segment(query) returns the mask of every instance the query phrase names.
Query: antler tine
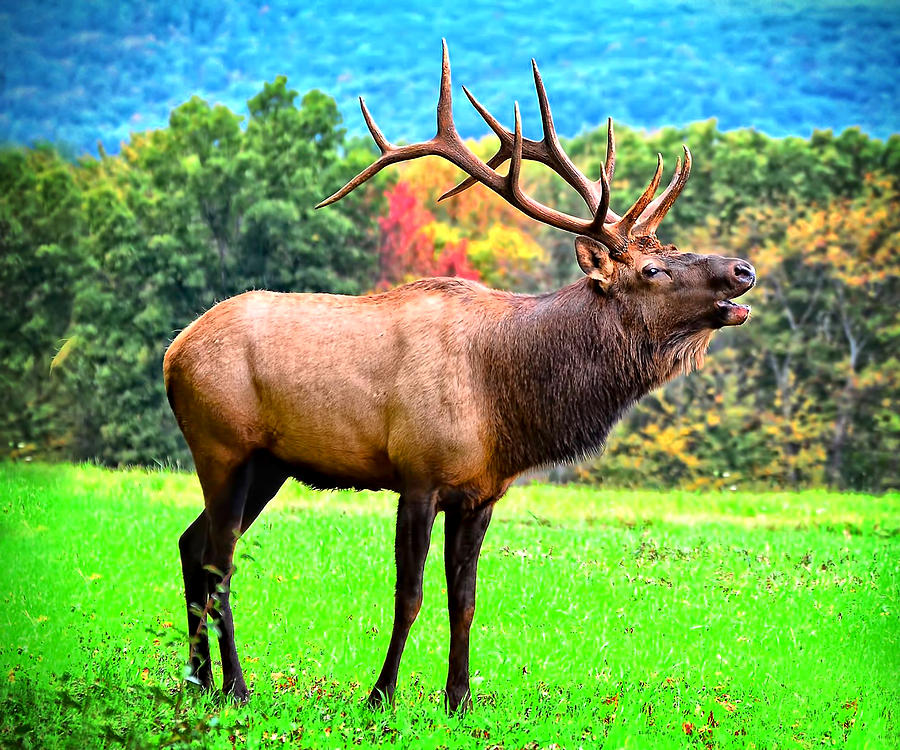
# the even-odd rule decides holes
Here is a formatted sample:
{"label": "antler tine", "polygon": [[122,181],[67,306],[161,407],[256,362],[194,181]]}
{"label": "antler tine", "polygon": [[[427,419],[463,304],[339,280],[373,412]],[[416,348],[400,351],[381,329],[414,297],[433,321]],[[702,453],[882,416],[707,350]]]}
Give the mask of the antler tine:
{"label": "antler tine", "polygon": [[[473,95],[465,86],[461,87],[472,105],[498,137],[501,142],[498,151],[488,160],[487,165],[494,170],[510,158],[512,152],[510,142],[513,137]],[[452,188],[444,193],[438,198],[439,202],[454,196],[468,189],[478,182],[476,178],[469,176]]]}
{"label": "antler tine", "polygon": [[614,213],[609,210],[610,194],[610,183],[605,170],[601,170],[601,175],[598,183],[601,188],[601,198],[593,220],[584,234],[599,240],[607,247],[613,257],[621,258],[628,244],[628,233],[621,230],[619,221],[605,223],[605,218]]}
{"label": "antler tine", "polygon": [[623,234],[628,235],[642,213],[651,201],[659,186],[663,170],[663,159],[662,155],[658,153],[658,161],[656,171],[653,177],[642,195],[633,204],[617,223],[617,225]]}
{"label": "antler tine", "polygon": [[605,231],[609,227],[615,228],[616,222],[608,225],[605,222],[605,217],[609,213],[610,191],[610,185],[605,172],[601,172],[601,176],[598,182],[601,188],[601,199],[591,224],[588,234],[592,236],[597,232]]}
{"label": "antler tine", "polygon": [[682,191],[690,174],[692,161],[692,155],[687,145],[683,146],[684,154],[684,161],[678,160],[675,171],[671,180],[664,192],[644,209],[635,228],[635,233],[643,235],[655,234],[657,228]]}
{"label": "antler tine", "polygon": [[513,195],[520,200],[525,197],[521,190],[519,183],[519,179],[523,152],[523,144],[521,120],[518,102],[514,102],[514,144],[511,157],[510,166],[507,176],[507,183]]}
{"label": "antler tine", "polygon": [[615,147],[615,137],[612,117],[608,117],[607,128],[607,146],[604,170],[608,180],[611,184],[614,175],[616,158]]}
{"label": "antler tine", "polygon": [[592,214],[596,214],[597,208],[601,201],[602,193],[597,191],[597,184],[587,178],[584,174],[580,172],[562,148],[556,133],[547,95],[536,61],[532,59],[533,74],[542,122],[544,136],[542,142],[552,163],[544,162],[556,171],[576,190],[588,206]]}
{"label": "antler tine", "polygon": [[359,97],[360,107],[370,133],[381,151],[381,156],[372,164],[356,176],[342,188],[316,205],[316,209],[332,204],[344,197],[357,187],[372,177],[388,165],[403,160],[396,155],[402,151],[388,141],[372,117],[365,103],[363,97]]}
{"label": "antler tine", "polygon": [[551,150],[556,151],[559,146],[552,114],[544,85],[535,59],[531,58],[533,74],[543,128],[544,138]]}
{"label": "antler tine", "polygon": [[387,141],[380,129],[374,121],[365,103],[364,98],[360,95],[359,100],[361,110],[370,133],[383,154],[395,147]]}
{"label": "antler tine", "polygon": [[442,135],[456,132],[452,114],[452,89],[448,47],[446,39],[442,39],[442,69],[439,98],[437,108],[437,133],[436,138]]}
{"label": "antler tine", "polygon": [[501,143],[501,148],[505,146],[508,147],[514,135],[505,128],[501,124],[476,98],[465,85],[461,87],[472,105],[498,137]]}
{"label": "antler tine", "polygon": [[[608,117],[607,124],[607,145],[604,166],[602,170],[606,177],[605,190],[609,191],[611,183],[614,177],[616,158],[616,151],[614,130],[612,117]],[[620,221],[620,216],[615,212],[607,208],[606,221],[613,223]],[[604,182],[601,178],[593,183],[598,188],[603,189]]]}

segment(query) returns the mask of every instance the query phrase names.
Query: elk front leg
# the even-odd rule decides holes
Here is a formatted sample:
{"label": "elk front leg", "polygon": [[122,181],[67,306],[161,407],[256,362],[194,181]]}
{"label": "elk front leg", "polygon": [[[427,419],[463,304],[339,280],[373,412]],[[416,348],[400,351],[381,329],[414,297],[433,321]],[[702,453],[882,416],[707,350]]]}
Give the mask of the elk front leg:
{"label": "elk front leg", "polygon": [[493,506],[492,501],[472,510],[466,510],[458,506],[446,510],[445,559],[450,627],[449,667],[446,688],[446,708],[453,713],[459,708],[464,711],[471,707],[471,694],[469,680],[469,635],[475,609],[477,563],[483,540],[491,518]]}
{"label": "elk front leg", "polygon": [[399,502],[396,529],[395,552],[397,576],[395,594],[395,609],[392,635],[383,667],[368,700],[370,706],[377,707],[385,700],[392,702],[396,685],[400,661],[410,629],[417,616],[423,600],[423,574],[436,512],[436,496],[432,493],[421,495],[402,494]]}

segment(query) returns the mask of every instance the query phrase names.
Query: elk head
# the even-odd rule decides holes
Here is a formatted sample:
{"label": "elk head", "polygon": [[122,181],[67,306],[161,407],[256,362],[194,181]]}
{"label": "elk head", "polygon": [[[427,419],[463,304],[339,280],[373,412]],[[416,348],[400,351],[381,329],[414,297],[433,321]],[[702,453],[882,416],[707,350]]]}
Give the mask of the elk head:
{"label": "elk head", "polygon": [[[439,200],[449,198],[481,182],[531,218],[576,235],[575,246],[579,266],[592,281],[597,294],[621,305],[621,314],[644,328],[653,340],[704,351],[710,335],[718,328],[745,323],[751,308],[730,301],[755,285],[755,269],[745,260],[681,252],[672,244],[663,245],[656,236],[657,228],[685,186],[691,170],[691,153],[685,145],[683,162],[679,157],[669,185],[655,198],[663,172],[663,159],[659,154],[656,172],[642,195],[620,216],[610,209],[610,188],[615,166],[615,137],[611,118],[608,122],[607,154],[598,181],[590,180],[574,164],[559,143],[542,78],[533,59],[532,65],[543,128],[543,139],[536,141],[523,137],[519,109],[516,102],[514,132],[505,129],[464,86],[462,91],[500,140],[499,150],[485,163],[464,144],[453,123],[449,55],[444,41],[441,85],[437,113],[437,134],[429,141],[397,147],[387,141],[373,120],[362,98],[359,102],[368,127],[381,152],[380,157],[337,192],[320,203],[317,208],[339,200],[388,165],[428,155],[437,155],[455,164],[470,176],[441,196]],[[540,203],[524,193],[519,184],[522,159],[540,162],[552,169],[580,194],[591,214],[590,220],[570,215]],[[495,169],[509,160],[508,174],[502,176]]]}

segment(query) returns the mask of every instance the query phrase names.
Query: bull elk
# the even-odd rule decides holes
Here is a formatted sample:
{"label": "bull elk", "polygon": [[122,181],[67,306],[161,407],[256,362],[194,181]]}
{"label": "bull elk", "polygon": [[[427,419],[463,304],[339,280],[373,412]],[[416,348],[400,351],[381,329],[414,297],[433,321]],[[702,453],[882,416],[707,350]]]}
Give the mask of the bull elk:
{"label": "bull elk", "polygon": [[[399,147],[387,142],[361,99],[362,114],[382,155],[320,206],[339,200],[388,165],[428,155],[440,156],[469,174],[442,199],[480,183],[535,220],[575,234],[575,253],[585,278],[553,293],[530,296],[492,290],[473,282],[450,278],[423,279],[380,294],[359,297],[251,291],[219,303],[182,331],[166,352],[163,371],[169,400],[194,459],[206,506],[180,538],[193,680],[208,688],[213,685],[206,617],[217,620],[225,692],[243,700],[249,696],[236,650],[228,590],[235,544],[289,476],[316,488],[388,489],[399,493],[395,541],[396,583],[393,628],[385,661],[368,700],[374,705],[393,699],[403,647],[422,603],[423,569],[437,512],[445,512],[445,561],[450,629],[446,701],[450,711],[470,705],[469,638],[475,607],[477,559],[493,508],[515,477],[533,467],[578,459],[599,450],[614,423],[645,393],[700,365],[714,330],[746,322],[750,308],[730,301],[755,285],[755,269],[744,260],[682,252],[659,241],[655,231],[689,179],[692,157],[686,146],[668,187],[654,199],[663,172],[662,157],[646,190],[621,217],[608,208],[616,154],[611,120],[605,162],[597,182],[586,177],[567,156],[558,140],[540,73],[532,68],[544,131],[540,142],[524,138],[517,105],[513,132],[507,130],[464,88],[467,97],[501,141],[498,152],[485,163],[464,144],[453,124],[449,59],[445,43],[435,138]],[[542,204],[523,192],[518,180],[523,159],[541,162],[561,176],[586,202],[591,218],[578,218]],[[506,176],[495,170],[509,160]]]}

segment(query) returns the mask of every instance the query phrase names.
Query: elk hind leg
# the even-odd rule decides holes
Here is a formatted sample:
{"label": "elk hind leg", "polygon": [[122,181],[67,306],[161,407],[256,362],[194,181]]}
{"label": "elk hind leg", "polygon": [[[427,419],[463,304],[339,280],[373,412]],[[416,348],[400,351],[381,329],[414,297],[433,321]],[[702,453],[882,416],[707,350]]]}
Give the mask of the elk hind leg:
{"label": "elk hind leg", "polygon": [[212,674],[208,636],[206,630],[206,619],[203,612],[209,596],[207,576],[203,568],[203,559],[208,533],[208,523],[205,510],[195,519],[180,537],[179,544],[187,610],[188,635],[190,640],[189,661],[191,673],[190,681],[195,682],[205,689],[212,687]]}
{"label": "elk hind leg", "polygon": [[437,510],[435,493],[417,494],[408,493],[400,496],[396,527],[395,554],[397,576],[395,594],[395,608],[392,634],[383,667],[368,700],[370,706],[376,707],[386,700],[391,703],[396,687],[400,661],[410,629],[420,610],[423,598],[423,573],[429,547],[431,534]]}
{"label": "elk hind leg", "polygon": [[218,631],[223,673],[223,692],[241,701],[247,700],[249,696],[235,644],[233,616],[230,603],[230,584],[234,570],[233,558],[236,542],[243,532],[248,528],[286,479],[287,473],[265,454],[255,456],[239,467],[213,503],[207,502],[207,514],[209,521],[209,535],[204,557],[204,566],[207,575],[210,612],[214,618]]}

